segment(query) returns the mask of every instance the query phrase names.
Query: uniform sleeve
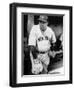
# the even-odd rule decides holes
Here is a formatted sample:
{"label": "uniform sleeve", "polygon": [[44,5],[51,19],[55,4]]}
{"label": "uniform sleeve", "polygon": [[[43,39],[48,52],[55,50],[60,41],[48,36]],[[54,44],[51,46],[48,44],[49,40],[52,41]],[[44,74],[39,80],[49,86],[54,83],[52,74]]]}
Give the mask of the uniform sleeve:
{"label": "uniform sleeve", "polygon": [[52,31],[52,43],[55,43],[56,41],[55,33]]}
{"label": "uniform sleeve", "polygon": [[33,26],[32,29],[29,35],[28,45],[36,46],[36,35],[35,31],[36,31]]}

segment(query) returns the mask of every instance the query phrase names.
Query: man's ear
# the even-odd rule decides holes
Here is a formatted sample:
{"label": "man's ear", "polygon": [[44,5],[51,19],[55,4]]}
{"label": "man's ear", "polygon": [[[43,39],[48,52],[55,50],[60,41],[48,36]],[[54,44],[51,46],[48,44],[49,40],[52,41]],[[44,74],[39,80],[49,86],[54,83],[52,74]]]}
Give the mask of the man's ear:
{"label": "man's ear", "polygon": [[47,24],[48,26],[48,21]]}

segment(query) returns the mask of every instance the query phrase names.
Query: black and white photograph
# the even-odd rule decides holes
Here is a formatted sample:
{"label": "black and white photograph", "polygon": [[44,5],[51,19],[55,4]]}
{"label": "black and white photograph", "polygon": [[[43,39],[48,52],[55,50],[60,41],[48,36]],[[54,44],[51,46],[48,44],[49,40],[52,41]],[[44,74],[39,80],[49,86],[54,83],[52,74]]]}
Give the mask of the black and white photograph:
{"label": "black and white photograph", "polygon": [[47,85],[62,84],[72,83],[72,43],[72,7],[68,6],[64,6],[48,5],[29,4],[13,3],[11,4],[10,5],[10,86],[14,87],[29,86]]}
{"label": "black and white photograph", "polygon": [[23,28],[22,33],[22,57],[23,61],[22,66],[23,69],[22,74],[27,75],[49,74],[64,74],[63,57],[63,15],[57,15],[53,14],[52,16],[52,14],[48,15],[32,14],[28,14],[22,13],[22,30]]}

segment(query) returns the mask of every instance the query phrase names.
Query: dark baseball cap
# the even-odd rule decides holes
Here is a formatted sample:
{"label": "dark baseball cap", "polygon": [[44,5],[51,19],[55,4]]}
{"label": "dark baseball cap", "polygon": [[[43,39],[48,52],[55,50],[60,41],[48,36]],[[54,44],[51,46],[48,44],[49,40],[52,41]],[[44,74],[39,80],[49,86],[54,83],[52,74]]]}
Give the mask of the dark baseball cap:
{"label": "dark baseball cap", "polygon": [[38,20],[42,22],[47,22],[48,18],[46,15],[40,15],[39,19]]}

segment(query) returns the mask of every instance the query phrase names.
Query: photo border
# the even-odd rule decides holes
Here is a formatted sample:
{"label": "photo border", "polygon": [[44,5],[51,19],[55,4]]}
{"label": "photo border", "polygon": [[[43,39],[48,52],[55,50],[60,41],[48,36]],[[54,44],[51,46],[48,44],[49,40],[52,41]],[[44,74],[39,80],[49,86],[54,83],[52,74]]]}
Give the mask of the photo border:
{"label": "photo border", "polygon": [[[49,85],[55,85],[59,84],[57,85],[62,84],[71,84],[72,82],[72,6],[64,6],[50,5],[35,4],[20,3],[14,3],[10,4],[10,63],[9,64],[10,68],[9,66],[10,70],[9,85],[12,87],[19,87],[30,86],[34,86]],[[17,65],[16,67],[17,63],[16,61],[17,59],[17,55],[16,57],[17,53],[16,55],[17,47],[16,48],[17,44],[16,42],[17,40],[17,29],[16,25],[17,21],[16,23],[17,19],[16,21],[17,17],[15,16],[17,16],[17,12],[16,11],[17,7],[24,7],[39,8],[54,9],[61,9],[59,10],[64,9],[62,10],[66,9],[64,10],[69,10],[70,21],[69,32],[70,32],[69,36],[70,34],[69,43],[70,44],[69,47],[70,45],[69,50],[70,50],[69,55],[69,60],[70,58],[69,62],[70,60],[69,65],[69,72],[70,70],[69,76],[69,80],[65,81],[60,81],[48,82],[44,82],[30,83],[20,83],[18,84],[16,83],[17,79],[16,81],[17,77],[17,72],[16,74],[17,70],[16,69]]]}

